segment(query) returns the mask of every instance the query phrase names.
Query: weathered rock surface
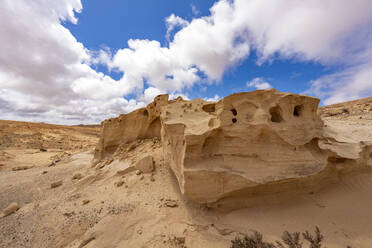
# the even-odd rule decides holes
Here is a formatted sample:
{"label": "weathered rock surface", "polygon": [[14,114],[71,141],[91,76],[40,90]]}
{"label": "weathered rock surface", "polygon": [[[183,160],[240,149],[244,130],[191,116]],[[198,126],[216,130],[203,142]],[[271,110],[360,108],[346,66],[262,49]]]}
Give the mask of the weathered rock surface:
{"label": "weathered rock surface", "polygon": [[56,188],[62,186],[63,182],[63,180],[61,180],[51,183],[51,188]]}
{"label": "weathered rock surface", "polygon": [[101,137],[95,151],[95,160],[98,161],[108,156],[113,155],[117,148],[122,144],[128,143],[134,140],[147,138],[160,137],[161,124],[159,116],[160,118],[161,107],[168,104],[168,95],[159,95],[154,100],[154,102],[150,103],[146,108],[142,108],[127,114],[120,115],[119,117],[106,120],[102,123]]}
{"label": "weathered rock surface", "polygon": [[77,172],[78,173],[74,173],[72,177],[73,180],[79,180],[83,178],[83,175],[81,173]]}
{"label": "weathered rock surface", "polygon": [[145,156],[134,164],[120,163],[122,162],[116,161],[113,163],[114,167],[117,163],[120,168],[121,169],[116,172],[117,175],[121,175],[121,176],[125,175],[134,171],[136,171],[136,175],[138,173],[140,174],[145,173],[149,173],[153,171],[154,169],[154,161],[152,156]]}
{"label": "weathered rock surface", "polygon": [[[259,195],[267,195],[284,192],[318,188],[336,179],[340,170],[371,166],[372,161],[371,156],[372,146],[361,137],[351,140],[346,135],[335,135],[336,131],[331,127],[324,128],[324,124],[317,113],[319,100],[308,96],[279,92],[275,90],[259,90],[257,91],[233,94],[216,103],[208,102],[198,99],[186,101],[179,98],[168,102],[168,95],[160,95],[146,107],[116,118],[104,121],[101,138],[95,154],[95,162],[114,155],[118,148],[137,139],[161,138],[164,154],[164,162],[170,166],[177,178],[182,193],[194,201],[215,206],[240,204],[247,205]],[[131,150],[129,145],[127,151]]]}
{"label": "weathered rock surface", "polygon": [[189,102],[178,102],[167,106],[162,115],[163,125],[162,138],[165,158],[177,176],[182,192],[194,200],[201,203],[209,203],[228,196],[234,192],[248,189],[253,190],[260,185],[292,179],[298,179],[308,177],[319,173],[324,170],[327,163],[327,158],[320,150],[316,142],[322,135],[322,128],[323,124],[317,114],[318,99],[305,96],[283,93],[273,90],[233,94],[216,103],[206,103],[200,99]]}
{"label": "weathered rock surface", "polygon": [[151,156],[146,156],[140,160],[134,165],[136,169],[142,171],[144,173],[149,173],[153,171],[154,169],[154,164],[153,157]]}
{"label": "weathered rock surface", "polygon": [[19,209],[19,205],[16,203],[14,202],[12,203],[7,207],[4,209],[3,210],[3,217],[7,216],[15,212]]}

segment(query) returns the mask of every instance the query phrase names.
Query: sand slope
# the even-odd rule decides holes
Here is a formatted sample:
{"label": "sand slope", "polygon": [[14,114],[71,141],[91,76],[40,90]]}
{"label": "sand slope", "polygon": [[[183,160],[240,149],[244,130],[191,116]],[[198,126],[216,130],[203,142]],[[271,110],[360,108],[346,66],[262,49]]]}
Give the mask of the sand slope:
{"label": "sand slope", "polygon": [[[77,247],[86,241],[94,237],[85,247],[182,247],[184,239],[186,247],[229,247],[230,241],[235,235],[258,230],[264,233],[268,239],[278,239],[283,230],[296,231],[311,229],[317,224],[326,237],[327,247],[370,247],[372,240],[369,230],[372,230],[372,204],[370,196],[372,192],[372,175],[368,173],[362,174],[341,176],[341,182],[316,193],[311,192],[299,195],[292,195],[290,199],[281,203],[264,205],[226,213],[213,210],[192,203],[183,197],[179,190],[176,180],[168,168],[158,165],[152,181],[150,173],[142,177],[133,172],[123,178],[107,168],[103,173],[90,168],[91,153],[74,154],[69,162],[63,162],[48,170],[48,174],[42,174],[43,166],[24,171],[16,171],[2,172],[0,176],[0,207],[4,208],[11,202],[17,202],[21,208],[14,214],[0,219],[0,247]],[[63,179],[63,185],[54,189],[49,188],[51,183]],[[74,172],[80,172],[85,177],[78,181],[71,179]],[[114,185],[120,180],[126,182],[120,188]],[[178,206],[167,207],[168,203],[175,201]],[[91,201],[84,205],[83,200]]]}

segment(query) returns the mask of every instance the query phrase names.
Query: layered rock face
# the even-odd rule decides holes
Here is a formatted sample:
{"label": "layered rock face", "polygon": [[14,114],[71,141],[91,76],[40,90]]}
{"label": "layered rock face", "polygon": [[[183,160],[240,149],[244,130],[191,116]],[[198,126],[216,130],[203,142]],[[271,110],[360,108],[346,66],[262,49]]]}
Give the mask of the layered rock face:
{"label": "layered rock face", "polygon": [[158,137],[160,138],[161,124],[160,118],[161,108],[168,104],[168,95],[158,95],[146,108],[142,108],[127,114],[120,115],[119,117],[106,120],[102,123],[102,127],[100,139],[95,151],[95,163],[114,154],[117,148],[122,144],[128,143],[134,140],[139,139]]}
{"label": "layered rock face", "polygon": [[345,138],[335,136],[330,129],[324,129],[324,125],[317,113],[319,100],[308,96],[279,92],[275,90],[259,90],[257,91],[233,94],[216,103],[208,102],[198,99],[186,101],[179,98],[168,102],[168,95],[157,96],[147,107],[117,118],[104,121],[101,139],[96,151],[95,157],[97,161],[112,155],[120,145],[138,139],[160,137],[164,152],[163,156],[166,164],[170,166],[178,180],[181,192],[194,201],[212,206],[231,205],[237,204],[241,206],[248,205],[259,195],[271,195],[292,190],[315,189],[337,178],[340,168],[339,163],[350,162],[360,165],[370,164],[370,144],[363,144],[355,140],[348,145],[344,142]]}
{"label": "layered rock face", "polygon": [[230,95],[217,103],[207,103],[201,100],[196,100],[189,102],[177,102],[166,106],[162,114],[163,125],[162,138],[164,149],[164,155],[177,177],[182,192],[195,201],[202,203],[211,203],[239,191],[248,189],[253,190],[257,186],[292,179],[304,178],[320,173],[325,167],[327,163],[326,155],[321,152],[317,144],[317,140],[322,137],[322,122],[317,114],[318,99],[305,96],[283,93],[273,90],[264,90]]}

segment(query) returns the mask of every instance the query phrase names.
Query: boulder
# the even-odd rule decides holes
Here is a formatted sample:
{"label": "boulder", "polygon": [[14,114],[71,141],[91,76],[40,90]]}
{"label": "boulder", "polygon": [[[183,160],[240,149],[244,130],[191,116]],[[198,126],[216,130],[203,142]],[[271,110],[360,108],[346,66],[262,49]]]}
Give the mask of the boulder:
{"label": "boulder", "polygon": [[122,176],[132,172],[135,171],[137,175],[139,175],[143,173],[151,173],[154,169],[154,161],[152,156],[146,156],[144,157],[135,163],[130,165],[129,165],[125,163],[116,162],[122,164],[122,166],[123,168],[117,171],[116,174]]}
{"label": "boulder", "polygon": [[138,170],[142,171],[144,173],[149,173],[153,171],[154,169],[154,161],[152,156],[146,156],[140,160],[135,164],[135,168]]}

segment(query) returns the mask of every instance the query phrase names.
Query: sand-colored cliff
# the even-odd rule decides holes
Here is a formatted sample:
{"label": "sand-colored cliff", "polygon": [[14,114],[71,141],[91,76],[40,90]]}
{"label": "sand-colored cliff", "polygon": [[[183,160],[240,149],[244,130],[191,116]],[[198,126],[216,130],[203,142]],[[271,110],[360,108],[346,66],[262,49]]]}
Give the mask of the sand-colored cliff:
{"label": "sand-colored cliff", "polygon": [[134,140],[160,138],[163,151],[162,156],[165,162],[172,170],[177,178],[182,193],[197,203],[205,203],[210,206],[232,208],[248,206],[257,203],[257,198],[268,198],[277,193],[317,190],[327,184],[338,180],[339,173],[363,168],[371,166],[370,156],[371,144],[367,142],[362,142],[362,137],[347,138],[347,134],[337,132],[337,127],[326,126],[317,114],[319,100],[308,96],[279,92],[275,90],[259,90],[257,91],[234,94],[214,103],[198,99],[187,101],[180,98],[169,102],[167,94],[158,96],[147,107],[119,117],[104,121],[100,141],[95,153],[95,164],[110,157],[120,159],[119,151],[128,150]]}
{"label": "sand-colored cliff", "polygon": [[159,95],[145,108],[139,109],[128,114],[123,114],[116,118],[109,119],[102,122],[102,129],[100,139],[95,152],[95,162],[98,162],[105,158],[113,155],[118,148],[138,139],[144,139],[158,137],[160,138],[161,125],[160,118],[161,108],[168,104],[168,95]]}

